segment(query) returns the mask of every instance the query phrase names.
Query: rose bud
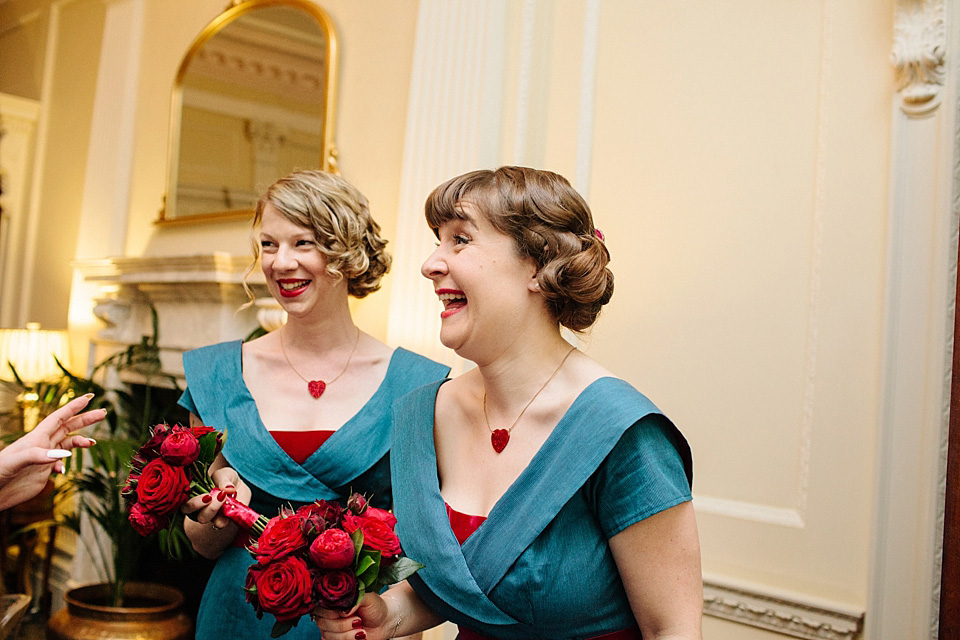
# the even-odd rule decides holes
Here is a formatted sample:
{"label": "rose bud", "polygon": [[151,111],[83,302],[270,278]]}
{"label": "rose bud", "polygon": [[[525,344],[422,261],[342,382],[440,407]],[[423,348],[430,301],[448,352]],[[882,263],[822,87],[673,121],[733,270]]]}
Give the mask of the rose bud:
{"label": "rose bud", "polygon": [[140,473],[131,473],[128,477],[120,493],[121,497],[128,502],[134,502],[136,499],[136,488],[139,478]]}
{"label": "rose bud", "polygon": [[131,506],[128,518],[135,531],[142,536],[146,536],[154,533],[166,527],[169,521],[166,516],[161,516],[151,512],[144,510],[142,504],[136,503]]}
{"label": "rose bud", "polygon": [[188,430],[173,430],[162,443],[160,447],[161,457],[169,464],[176,466],[188,466],[197,460],[199,453],[199,444],[195,436]]}
{"label": "rose bud", "polygon": [[151,438],[140,448],[140,453],[151,459],[159,457],[160,453],[160,446],[169,434],[171,430],[169,426],[165,424],[158,424],[151,428]]}
{"label": "rose bud", "polygon": [[354,493],[348,498],[347,507],[351,512],[357,515],[361,515],[367,507],[368,503],[367,499],[359,493]]}
{"label": "rose bud", "polygon": [[327,529],[320,534],[311,544],[309,548],[309,556],[316,566],[322,569],[342,569],[352,564],[355,552],[353,541],[348,533],[339,529]]}
{"label": "rose bud", "polygon": [[198,439],[207,434],[215,431],[213,428],[205,425],[197,425],[189,428],[192,434]]}

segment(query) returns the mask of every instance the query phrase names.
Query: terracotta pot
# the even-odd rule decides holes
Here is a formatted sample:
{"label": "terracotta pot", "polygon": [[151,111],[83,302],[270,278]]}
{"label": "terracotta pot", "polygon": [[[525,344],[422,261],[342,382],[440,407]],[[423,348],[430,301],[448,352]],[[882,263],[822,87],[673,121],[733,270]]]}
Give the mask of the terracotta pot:
{"label": "terracotta pot", "polygon": [[176,589],[168,586],[150,583],[127,583],[124,590],[125,606],[115,607],[109,605],[111,589],[109,584],[88,585],[69,590],[64,596],[66,606],[51,617],[47,625],[47,638],[58,640],[123,640],[127,639],[152,640],[188,640],[192,638],[192,623],[182,611],[183,595]]}

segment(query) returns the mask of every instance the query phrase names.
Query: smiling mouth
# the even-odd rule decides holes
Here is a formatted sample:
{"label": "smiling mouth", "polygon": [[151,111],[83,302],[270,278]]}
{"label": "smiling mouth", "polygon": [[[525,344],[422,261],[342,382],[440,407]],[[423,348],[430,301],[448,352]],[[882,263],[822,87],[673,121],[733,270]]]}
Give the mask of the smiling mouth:
{"label": "smiling mouth", "polygon": [[455,313],[467,305],[467,298],[461,290],[437,290],[438,297],[445,309],[441,314],[441,318],[447,317]]}
{"label": "smiling mouth", "polygon": [[298,295],[304,291],[311,281],[312,280],[307,279],[301,280],[278,280],[277,283],[279,287],[281,295],[285,297],[292,297]]}

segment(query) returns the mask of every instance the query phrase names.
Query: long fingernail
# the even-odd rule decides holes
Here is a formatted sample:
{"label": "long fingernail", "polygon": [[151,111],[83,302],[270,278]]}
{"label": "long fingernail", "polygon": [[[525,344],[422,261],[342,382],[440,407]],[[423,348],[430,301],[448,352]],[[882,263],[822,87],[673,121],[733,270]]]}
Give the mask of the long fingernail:
{"label": "long fingernail", "polygon": [[221,501],[221,502],[225,500],[227,496],[223,491],[217,490],[216,500]]}
{"label": "long fingernail", "polygon": [[355,629],[361,629],[363,625],[363,623],[361,619],[357,618],[352,621],[352,627]]}
{"label": "long fingernail", "polygon": [[90,437],[86,438],[91,442],[91,445],[93,445],[97,444],[97,441],[93,438],[88,438]]}
{"label": "long fingernail", "polygon": [[84,398],[90,399],[94,397],[95,394],[91,392],[89,393],[87,393],[82,396]]}
{"label": "long fingernail", "polygon": [[61,459],[69,457],[72,455],[72,452],[68,450],[58,449],[47,450],[47,457],[53,459]]}
{"label": "long fingernail", "polygon": [[212,496],[208,494],[205,495],[201,497],[201,501],[205,504],[209,504],[212,500]]}
{"label": "long fingernail", "polygon": [[355,639],[358,640],[365,640],[366,636],[365,632],[362,629],[355,634]]}

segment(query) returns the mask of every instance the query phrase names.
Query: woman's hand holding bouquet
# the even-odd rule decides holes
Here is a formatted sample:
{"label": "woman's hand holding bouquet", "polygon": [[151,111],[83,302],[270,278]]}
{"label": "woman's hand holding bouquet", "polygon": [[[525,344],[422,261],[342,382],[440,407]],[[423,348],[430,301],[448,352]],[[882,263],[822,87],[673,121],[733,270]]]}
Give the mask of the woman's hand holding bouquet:
{"label": "woman's hand holding bouquet", "polygon": [[223,446],[225,434],[207,426],[186,427],[179,425],[158,424],[151,428],[151,437],[131,459],[131,472],[122,493],[129,505],[129,519],[134,529],[143,536],[160,532],[162,545],[172,556],[179,556],[183,530],[183,511],[193,512],[202,511],[196,504],[213,506],[203,516],[216,527],[223,527],[228,520],[257,537],[268,520],[236,499],[236,489],[216,487],[215,476],[221,482],[237,472],[225,467],[219,469],[213,466]]}

